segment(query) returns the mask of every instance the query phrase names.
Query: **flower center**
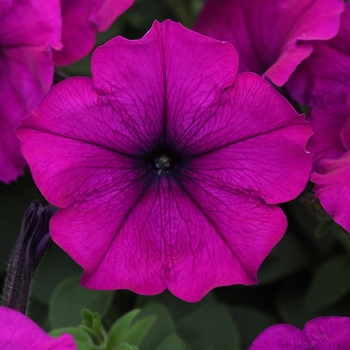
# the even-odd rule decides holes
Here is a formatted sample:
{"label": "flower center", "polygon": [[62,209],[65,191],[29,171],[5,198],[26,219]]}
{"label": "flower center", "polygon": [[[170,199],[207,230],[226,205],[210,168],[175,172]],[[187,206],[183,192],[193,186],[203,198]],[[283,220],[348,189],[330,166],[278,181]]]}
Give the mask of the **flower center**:
{"label": "flower center", "polygon": [[183,162],[183,155],[171,146],[167,144],[161,144],[156,146],[153,150],[145,154],[144,154],[143,158],[145,162],[146,168],[154,173],[159,176],[162,175],[170,175],[174,170],[178,170],[181,166]]}
{"label": "flower center", "polygon": [[162,172],[169,172],[171,168],[170,169],[170,165],[171,159],[165,155],[161,155],[163,156],[157,157],[154,160],[155,169],[156,167],[157,171],[157,175],[161,175]]}

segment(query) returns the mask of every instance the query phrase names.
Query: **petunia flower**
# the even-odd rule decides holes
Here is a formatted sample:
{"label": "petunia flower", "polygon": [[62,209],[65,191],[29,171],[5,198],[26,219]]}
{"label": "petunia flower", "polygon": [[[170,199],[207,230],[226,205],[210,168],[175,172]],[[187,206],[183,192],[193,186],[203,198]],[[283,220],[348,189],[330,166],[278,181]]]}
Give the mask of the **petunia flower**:
{"label": "petunia flower", "polygon": [[346,132],[345,127],[348,116],[348,110],[347,103],[350,91],[350,46],[349,42],[350,34],[350,3],[346,3],[344,12],[341,17],[341,26],[338,35],[329,41],[314,43],[314,52],[298,68],[292,76],[290,82],[288,82],[288,88],[294,98],[299,102],[310,106],[311,110],[309,119],[314,133],[308,145],[308,149],[313,155],[314,170],[317,170],[320,160],[327,158],[336,158],[340,156],[345,152],[347,148],[344,144],[349,134]]}
{"label": "petunia flower", "polygon": [[30,0],[26,1],[18,0],[8,0],[0,2],[0,89],[1,93],[0,98],[0,181],[8,183],[17,179],[22,173],[26,163],[20,151],[20,144],[15,134],[15,128],[19,125],[19,121],[28,115],[39,102],[51,86],[53,78],[53,69],[51,48],[60,49],[61,22],[59,0]]}
{"label": "petunia flower", "polygon": [[16,349],[27,350],[76,350],[77,348],[72,335],[64,334],[57,338],[53,338],[45,333],[43,330],[28,317],[19,312],[12,309],[0,306],[0,348],[3,350],[12,350]]}
{"label": "petunia flower", "polygon": [[62,24],[62,37],[63,49],[53,53],[54,63],[59,66],[68,65],[73,63],[84,57],[91,52],[94,46],[96,32],[101,32],[107,30],[114,20],[119,16],[133,4],[134,0],[61,0]]}
{"label": "petunia flower", "polygon": [[303,331],[293,326],[286,324],[280,324],[272,326],[263,331],[254,341],[248,350],[328,350],[332,349],[345,350],[349,349],[350,339],[350,318],[346,317],[329,316],[316,318],[306,323]]}
{"label": "petunia flower", "polygon": [[240,60],[239,72],[252,71],[271,81],[278,86],[283,86],[300,62],[309,56],[313,49],[313,41],[330,39],[337,34],[339,27],[339,18],[344,6],[343,0],[306,0],[302,1],[286,0],[207,0],[194,28],[198,32],[220,40],[226,40],[233,44],[238,52]]}
{"label": "petunia flower", "polygon": [[344,12],[341,18],[341,27],[337,36],[329,41],[315,43],[315,48],[311,56],[302,63],[295,72],[288,83],[288,88],[296,100],[311,107],[309,119],[314,133],[307,146],[313,157],[313,167],[315,171],[310,178],[315,184],[314,191],[326,211],[345,229],[350,232],[350,215],[348,209],[350,202],[350,47],[349,43],[350,33],[350,3],[346,3]]}
{"label": "petunia flower", "polygon": [[166,288],[178,297],[191,302],[197,301],[213,288],[238,283],[247,285],[257,283],[257,269],[276,243],[281,239],[287,224],[285,216],[276,204],[293,199],[303,190],[308,179],[311,165],[310,157],[304,149],[311,132],[307,123],[269,83],[252,73],[237,74],[238,56],[233,46],[193,32],[170,20],[160,24],[156,21],[152,28],[142,39],[130,41],[118,36],[95,50],[92,59],[92,78],[73,77],[55,86],[30,117],[24,120],[18,131],[23,147],[23,153],[30,165],[35,182],[48,201],[60,209],[51,220],[50,227],[53,240],[84,268],[81,285],[96,289],[129,289],[137,293],[149,295],[160,293]]}

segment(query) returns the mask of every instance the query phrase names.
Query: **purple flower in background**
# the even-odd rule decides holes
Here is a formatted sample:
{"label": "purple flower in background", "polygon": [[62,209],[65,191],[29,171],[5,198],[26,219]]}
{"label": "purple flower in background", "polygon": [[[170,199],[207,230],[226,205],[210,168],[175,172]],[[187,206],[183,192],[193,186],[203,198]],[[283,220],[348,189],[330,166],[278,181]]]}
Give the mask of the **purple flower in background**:
{"label": "purple flower in background", "polygon": [[326,211],[332,216],[337,223],[350,232],[350,214],[348,209],[350,205],[350,3],[346,3],[346,7],[341,19],[341,27],[337,36],[329,41],[315,43],[315,48],[311,56],[300,65],[288,83],[288,88],[296,100],[311,107],[309,119],[314,133],[308,144],[308,149],[311,153],[313,158],[313,167],[315,171],[310,179],[315,183],[314,191]]}
{"label": "purple flower in background", "polygon": [[233,44],[238,52],[240,61],[239,72],[252,71],[271,81],[278,86],[284,85],[297,66],[303,60],[309,56],[313,49],[313,41],[329,39],[337,34],[339,27],[339,16],[345,6],[343,0],[307,0],[301,1],[283,0],[207,0],[195,26],[196,31],[220,40],[228,41]]}
{"label": "purple flower in background", "polygon": [[53,54],[54,63],[59,66],[72,64],[90,53],[94,46],[96,32],[101,32],[107,30],[114,20],[133,4],[134,0],[61,0],[62,12],[62,37],[63,49],[59,51],[55,51]]}
{"label": "purple flower in background", "polygon": [[311,106],[311,110],[309,119],[314,133],[308,145],[308,150],[312,153],[313,157],[314,169],[317,170],[320,160],[327,158],[336,158],[342,155],[347,149],[346,143],[350,143],[348,138],[349,132],[346,132],[346,122],[349,114],[347,104],[350,91],[350,3],[346,3],[344,12],[341,17],[341,26],[338,35],[334,38],[328,41],[315,43],[313,52],[310,57],[303,62],[292,76],[287,86],[293,97],[300,103]]}
{"label": "purple flower in background", "polygon": [[53,69],[51,48],[60,49],[61,21],[59,0],[48,1],[44,0],[8,0],[0,2],[0,19],[1,23],[0,34],[0,147],[0,181],[8,183],[17,179],[22,173],[26,163],[20,151],[20,144],[15,133],[15,129],[19,124],[20,120],[28,115],[39,102],[51,86],[53,78]]}
{"label": "purple flower in background", "polygon": [[64,334],[57,338],[53,338],[45,333],[42,329],[29,318],[21,313],[11,309],[0,306],[0,348],[3,350],[13,350],[17,349],[26,350],[76,350],[77,348],[72,335]]}
{"label": "purple flower in background", "polygon": [[265,81],[251,72],[237,75],[238,61],[237,53],[229,43],[223,43],[188,30],[176,23],[166,21],[160,25],[157,21],[143,39],[130,41],[118,36],[95,50],[92,59],[92,78],[71,78],[55,86],[30,117],[24,120],[18,131],[23,147],[23,153],[29,163],[36,183],[46,198],[60,209],[53,217],[50,227],[53,240],[84,268],[83,286],[96,289],[130,289],[137,293],[149,295],[160,293],[167,287],[174,295],[188,301],[197,301],[213,288],[238,283],[250,285],[257,282],[257,269],[285,231],[287,223],[284,214],[276,204],[293,199],[304,189],[311,169],[311,159],[304,149],[311,132],[302,115],[297,114],[290,104]]}
{"label": "purple flower in background", "polygon": [[293,326],[285,324],[280,324],[272,326],[263,331],[254,341],[248,350],[328,350],[332,349],[345,350],[349,349],[350,339],[350,318],[346,317],[329,316],[316,318],[306,323],[303,331]]}

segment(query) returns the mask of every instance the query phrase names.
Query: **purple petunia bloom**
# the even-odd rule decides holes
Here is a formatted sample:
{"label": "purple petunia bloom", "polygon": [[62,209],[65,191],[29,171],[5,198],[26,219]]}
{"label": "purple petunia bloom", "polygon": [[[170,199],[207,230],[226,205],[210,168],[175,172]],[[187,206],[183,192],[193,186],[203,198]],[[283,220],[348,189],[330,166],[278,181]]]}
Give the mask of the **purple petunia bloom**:
{"label": "purple petunia bloom", "polygon": [[282,210],[275,204],[293,199],[304,189],[311,169],[311,159],[304,149],[311,132],[307,123],[271,85],[253,73],[237,74],[238,58],[234,46],[201,35],[170,21],[155,22],[152,28],[142,39],[130,41],[118,36],[95,50],[92,59],[92,78],[75,77],[56,85],[33,113],[17,130],[23,146],[23,153],[29,163],[36,183],[48,201],[60,208],[51,221],[52,239],[84,268],[83,286],[96,289],[129,289],[141,294],[154,295],[167,288],[175,295],[187,301],[197,301],[213,288],[238,283],[250,285],[257,282],[257,269],[285,231],[287,223]]}
{"label": "purple petunia bloom", "polygon": [[311,56],[300,65],[288,83],[288,88],[296,100],[311,107],[309,120],[314,133],[307,146],[313,157],[313,167],[315,171],[310,178],[315,184],[314,191],[326,211],[332,216],[337,223],[350,232],[350,214],[348,210],[350,203],[350,66],[350,3],[346,3],[346,7],[341,19],[341,27],[337,36],[329,41],[315,43],[315,48]]}
{"label": "purple petunia bloom", "polygon": [[0,147],[0,181],[8,183],[17,179],[22,173],[26,163],[20,151],[20,144],[14,131],[21,119],[27,116],[40,101],[52,84],[54,68],[52,62],[52,55],[50,47],[60,49],[61,22],[59,0],[48,1],[44,0],[8,0],[0,2],[0,19],[1,23],[0,34]]}
{"label": "purple petunia bloom", "polygon": [[54,63],[60,66],[72,64],[90,53],[94,46],[95,42],[95,36],[96,32],[101,32],[107,30],[114,20],[119,16],[133,4],[134,0],[61,0],[62,22],[62,37],[63,49],[59,51],[55,51],[53,54]]}
{"label": "purple petunia bloom", "polygon": [[337,34],[339,27],[339,16],[345,6],[343,0],[306,0],[302,1],[282,0],[207,0],[195,26],[196,31],[220,40],[226,40],[233,44],[238,52],[240,61],[239,72],[252,71],[271,81],[278,86],[283,86],[300,62],[309,56],[313,49],[312,41],[330,39]]}
{"label": "purple petunia bloom", "polygon": [[62,334],[59,338],[54,338],[48,335],[36,324],[28,317],[17,311],[0,306],[0,348],[3,350],[13,350],[17,349],[26,350],[76,350],[77,348],[76,344],[74,343],[73,336],[68,334]]}
{"label": "purple petunia bloom", "polygon": [[288,88],[294,98],[300,103],[311,106],[310,121],[314,134],[310,140],[308,148],[313,155],[314,170],[317,170],[320,160],[327,158],[336,158],[342,155],[346,150],[345,144],[347,137],[345,127],[348,116],[347,101],[349,97],[350,89],[350,5],[348,2],[341,17],[341,26],[338,35],[329,41],[314,43],[314,52],[301,64],[293,75],[288,83]]}
{"label": "purple petunia bloom", "polygon": [[316,318],[306,323],[303,331],[293,326],[286,324],[280,324],[272,326],[263,331],[254,341],[248,350],[329,350],[334,349],[341,350],[345,350],[349,349],[350,341],[350,318],[346,317],[329,316]]}

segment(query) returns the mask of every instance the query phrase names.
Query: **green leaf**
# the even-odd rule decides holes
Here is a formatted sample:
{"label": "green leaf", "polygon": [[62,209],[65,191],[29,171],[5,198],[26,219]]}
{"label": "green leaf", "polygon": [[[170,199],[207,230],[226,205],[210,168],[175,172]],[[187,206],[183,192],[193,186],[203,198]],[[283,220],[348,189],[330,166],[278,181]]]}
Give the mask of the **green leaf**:
{"label": "green leaf", "polygon": [[228,310],[224,305],[212,303],[214,304],[205,305],[184,317],[175,324],[181,338],[185,340],[194,350],[202,350],[210,347],[214,350],[226,350],[239,349],[239,336],[237,327],[232,319]]}
{"label": "green leaf", "polygon": [[55,328],[74,326],[78,326],[81,322],[81,313],[84,308],[91,310],[92,312],[96,312],[102,317],[104,316],[111,304],[114,292],[110,292],[86,289],[80,286],[78,275],[64,280],[55,289],[50,299],[49,306],[49,318],[51,326]]}
{"label": "green leaf", "polygon": [[174,323],[169,312],[163,304],[159,303],[150,303],[145,306],[137,316],[136,319],[141,319],[146,316],[155,316],[155,320],[154,324],[148,333],[145,337],[140,345],[141,350],[153,350],[163,341],[166,336],[172,335],[176,333]]}
{"label": "green leaf", "polygon": [[65,333],[66,333],[70,334],[74,336],[74,340],[77,346],[78,350],[96,350],[96,349],[93,345],[89,343],[89,338],[88,336],[82,329],[73,327],[70,327],[66,328],[62,328],[56,329],[50,332],[49,334],[54,337],[57,337]]}
{"label": "green leaf", "polygon": [[296,271],[305,265],[306,261],[306,254],[297,240],[293,235],[287,232],[282,239],[273,249],[270,254],[262,264],[258,272],[258,276],[259,284],[260,285],[272,282],[284,277]]}
{"label": "green leaf", "polygon": [[164,305],[160,303],[151,303],[146,305],[137,316],[136,319],[141,319],[147,316],[152,316],[156,318],[154,324],[149,331],[141,343],[139,347],[143,350],[154,350],[164,339],[166,337],[170,335],[176,334],[175,327],[172,319],[170,314]]}
{"label": "green leaf", "polygon": [[148,317],[142,318],[142,319],[136,322],[129,329],[123,337],[122,340],[130,344],[139,346],[142,341],[155,321],[155,317],[154,316],[150,316]]}
{"label": "green leaf", "polygon": [[82,268],[77,264],[61,249],[54,243],[50,250],[45,255],[36,272],[32,289],[32,297],[36,300],[48,306],[51,294],[60,282],[69,277],[82,273]]}
{"label": "green leaf", "polygon": [[175,335],[170,335],[163,340],[159,346],[157,346],[155,350],[185,350],[189,349],[179,337]]}
{"label": "green leaf", "polygon": [[108,339],[107,334],[102,324],[100,316],[96,312],[94,313],[87,309],[82,309],[82,324],[78,327],[86,332],[89,338],[91,344],[93,344],[99,349],[106,349],[108,343]]}
{"label": "green leaf", "polygon": [[167,290],[164,291],[164,292],[155,296],[138,296],[136,303],[137,307],[143,307],[151,303],[161,303],[166,306],[166,308],[170,313],[174,321],[180,319],[189,313],[194,311],[204,305],[207,304],[217,303],[212,293],[207,294],[202,300],[196,303],[189,303],[182,300],[176,297]]}
{"label": "green leaf", "polygon": [[110,345],[112,346],[116,344],[121,341],[121,340],[128,330],[132,322],[136,316],[140,311],[140,309],[136,309],[131,311],[119,319],[113,324],[108,333],[108,337]]}
{"label": "green leaf", "polygon": [[304,300],[306,308],[311,311],[318,310],[333,304],[340,299],[350,291],[350,258],[345,255],[340,255],[331,258],[319,267],[312,280]]}
{"label": "green leaf", "polygon": [[231,316],[235,322],[239,331],[241,342],[241,348],[248,348],[256,337],[265,329],[274,324],[278,323],[278,320],[274,317],[264,312],[249,307],[237,306],[231,306],[229,308]]}
{"label": "green leaf", "polygon": [[116,346],[111,349],[114,350],[134,350],[138,349],[137,347],[133,346],[130,345],[126,343],[121,343],[123,344],[116,345]]}

